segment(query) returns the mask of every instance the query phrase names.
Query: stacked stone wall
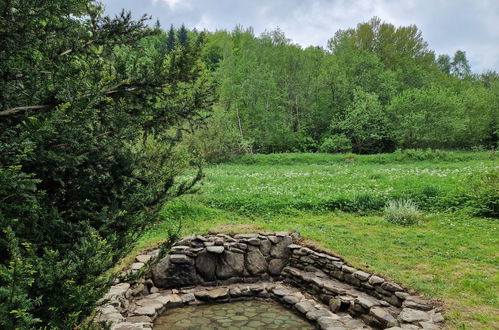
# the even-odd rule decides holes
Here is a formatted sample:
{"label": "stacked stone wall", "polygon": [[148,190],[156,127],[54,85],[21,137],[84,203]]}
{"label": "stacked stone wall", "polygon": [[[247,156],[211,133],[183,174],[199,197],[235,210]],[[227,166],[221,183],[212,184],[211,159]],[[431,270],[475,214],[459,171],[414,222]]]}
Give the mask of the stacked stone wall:
{"label": "stacked stone wall", "polygon": [[[440,329],[444,321],[438,306],[411,294],[400,285],[376,275],[350,266],[342,258],[299,244],[299,234],[285,232],[261,233],[229,235],[225,234],[201,235],[185,237],[173,246],[169,255],[160,260],[145,277],[132,283],[120,283],[112,287],[105,299],[110,301],[98,310],[99,320],[111,322],[113,329],[140,329],[151,328],[155,318],[166,308],[205,303],[222,302],[253,298],[272,298],[279,301],[305,316],[320,329],[342,328],[347,329],[360,328],[358,321],[366,328],[417,329]],[[129,272],[137,272],[151,259],[157,257],[157,251],[153,251],[136,257],[136,262],[130,266]]]}

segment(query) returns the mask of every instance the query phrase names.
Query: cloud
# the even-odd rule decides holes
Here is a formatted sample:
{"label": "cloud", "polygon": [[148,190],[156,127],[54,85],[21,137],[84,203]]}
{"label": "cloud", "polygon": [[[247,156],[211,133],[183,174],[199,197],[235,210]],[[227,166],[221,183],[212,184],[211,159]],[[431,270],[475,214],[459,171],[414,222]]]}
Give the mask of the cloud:
{"label": "cloud", "polygon": [[188,27],[209,30],[226,29],[230,30],[236,26],[253,27],[257,34],[280,27],[292,41],[303,46],[316,45],[325,47],[328,39],[332,37],[337,30],[349,28],[376,16],[397,26],[417,25],[422,31],[425,39],[436,53],[452,55],[458,49],[465,50],[475,72],[481,72],[487,69],[499,70],[499,30],[496,25],[499,20],[499,1],[495,0],[310,0],[163,0],[103,0],[107,13],[114,14],[122,8],[130,10],[137,17],[144,13],[152,14],[154,23],[157,17],[165,28],[171,24],[178,26],[183,23]]}

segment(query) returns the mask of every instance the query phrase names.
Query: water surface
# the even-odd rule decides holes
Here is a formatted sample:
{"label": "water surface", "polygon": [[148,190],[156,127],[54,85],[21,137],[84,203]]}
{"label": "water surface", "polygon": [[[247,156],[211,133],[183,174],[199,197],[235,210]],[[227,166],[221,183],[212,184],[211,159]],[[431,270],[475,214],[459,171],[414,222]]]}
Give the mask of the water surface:
{"label": "water surface", "polygon": [[294,330],[301,329],[310,330],[315,329],[311,324],[283,306],[280,303],[273,301],[251,300],[246,301],[208,305],[194,306],[170,309],[166,311],[155,320],[154,330],[175,330],[186,329],[193,330],[201,329],[205,330],[214,329],[249,329],[283,329]]}

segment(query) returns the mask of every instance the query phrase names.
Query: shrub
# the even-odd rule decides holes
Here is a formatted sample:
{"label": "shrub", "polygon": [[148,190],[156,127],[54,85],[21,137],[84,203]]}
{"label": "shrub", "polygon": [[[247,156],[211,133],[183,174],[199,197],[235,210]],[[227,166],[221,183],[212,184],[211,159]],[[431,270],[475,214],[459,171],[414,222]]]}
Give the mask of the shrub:
{"label": "shrub", "polygon": [[357,211],[373,211],[378,210],[382,208],[384,203],[382,197],[369,193],[363,193],[361,194],[355,195],[354,200],[354,206]]}
{"label": "shrub", "polygon": [[470,176],[466,182],[466,193],[468,200],[467,204],[471,209],[473,214],[479,216],[484,216],[498,218],[499,216],[499,168],[494,168],[482,173],[476,173]]}
{"label": "shrub", "polygon": [[328,153],[345,152],[351,151],[352,147],[350,139],[346,136],[342,134],[337,134],[325,138],[319,148],[320,152]]}
{"label": "shrub", "polygon": [[419,210],[417,205],[411,200],[407,199],[406,200],[402,199],[403,200],[390,200],[387,204],[384,209],[384,217],[387,221],[395,224],[404,225],[412,225],[417,223],[422,219],[422,214]]}
{"label": "shrub", "polygon": [[125,12],[113,19],[101,17],[102,8],[86,0],[54,0],[42,2],[20,1],[3,3],[0,15],[0,27],[3,48],[0,52],[0,228],[0,329],[30,329],[36,326],[45,329],[74,329],[90,314],[112,280],[109,270],[125,255],[148,226],[158,220],[158,211],[167,200],[191,191],[202,173],[183,183],[175,179],[186,166],[185,159],[172,151],[181,136],[181,128],[203,119],[212,107],[213,87],[200,61],[204,34],[200,33],[189,47],[178,47],[169,54],[154,49],[142,50],[141,42],[162,37],[147,27],[143,19],[134,22]]}

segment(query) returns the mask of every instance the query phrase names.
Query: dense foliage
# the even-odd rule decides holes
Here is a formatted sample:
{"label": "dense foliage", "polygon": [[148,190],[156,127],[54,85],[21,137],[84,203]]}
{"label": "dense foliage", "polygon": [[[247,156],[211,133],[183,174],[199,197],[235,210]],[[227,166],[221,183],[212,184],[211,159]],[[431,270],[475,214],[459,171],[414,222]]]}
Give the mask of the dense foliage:
{"label": "dense foliage", "polygon": [[[455,148],[496,147],[498,134],[499,80],[496,72],[473,76],[464,52],[434,57],[416,26],[396,28],[375,18],[352,29],[338,31],[325,48],[295,46],[279,29],[255,37],[251,30],[237,29],[212,33],[192,31],[183,26],[162,31],[158,22],[155,28],[145,26],[146,17],[134,22],[126,12],[114,18],[103,17],[101,5],[91,0],[28,1],[3,1],[0,6],[0,228],[0,328],[69,328],[77,326],[90,314],[112,278],[109,269],[132,248],[135,241],[157,218],[160,207],[170,199],[194,190],[202,175],[200,171],[178,179],[186,167],[197,163],[197,152],[209,160],[218,160],[238,154],[304,151],[372,153],[387,152],[402,148]],[[474,192],[454,194],[454,184],[443,193],[429,184],[408,197],[406,191],[395,197],[388,187],[386,192],[356,190],[351,194],[310,191],[297,196],[295,187],[267,198],[245,186],[244,193],[225,192],[218,198],[205,197],[208,205],[255,215],[287,209],[366,211],[382,209],[388,197],[413,198],[426,209],[468,204],[480,215],[497,216],[497,171],[470,178]],[[446,158],[450,153],[410,150],[389,155],[395,159]],[[337,155],[341,168],[357,162],[355,154]],[[367,182],[375,183],[378,174],[369,173]],[[317,185],[328,188],[321,172]],[[260,158],[240,158],[239,162],[256,161]],[[308,172],[303,180],[311,184]],[[285,189],[279,182],[270,184]]]}
{"label": "dense foliage", "polygon": [[[419,148],[464,149],[478,146],[488,148],[497,146],[499,103],[499,81],[497,72],[487,72],[480,75],[472,74],[464,51],[457,51],[453,58],[447,55],[435,56],[423,39],[421,31],[415,26],[397,27],[374,18],[353,28],[338,31],[328,43],[328,49],[313,47],[303,49],[286,38],[282,31],[276,30],[255,37],[251,29],[245,30],[239,27],[230,32],[221,31],[209,34],[206,46],[203,50],[204,60],[219,85],[218,91],[220,98],[215,115],[208,124],[206,131],[199,131],[189,139],[189,148],[199,148],[208,159],[215,160],[235,154],[251,152],[267,153],[276,152],[345,152],[366,153],[389,152],[399,148]],[[212,143],[206,144],[205,135],[212,137]]]}
{"label": "dense foliage", "polygon": [[101,16],[102,10],[98,4],[85,0],[55,0],[51,1],[4,1],[1,6],[0,21],[0,156],[0,329],[43,327],[68,329],[80,323],[92,310],[108,284],[110,277],[103,275],[126,253],[148,225],[156,220],[157,211],[168,199],[190,191],[201,176],[201,172],[191,180],[180,183],[175,180],[188,160],[172,151],[181,137],[182,127],[202,119],[213,104],[211,82],[200,59],[205,34],[187,36],[179,33],[170,52],[163,47],[149,47],[158,41],[158,31],[146,27],[144,18],[134,22],[126,12],[113,19]]}

